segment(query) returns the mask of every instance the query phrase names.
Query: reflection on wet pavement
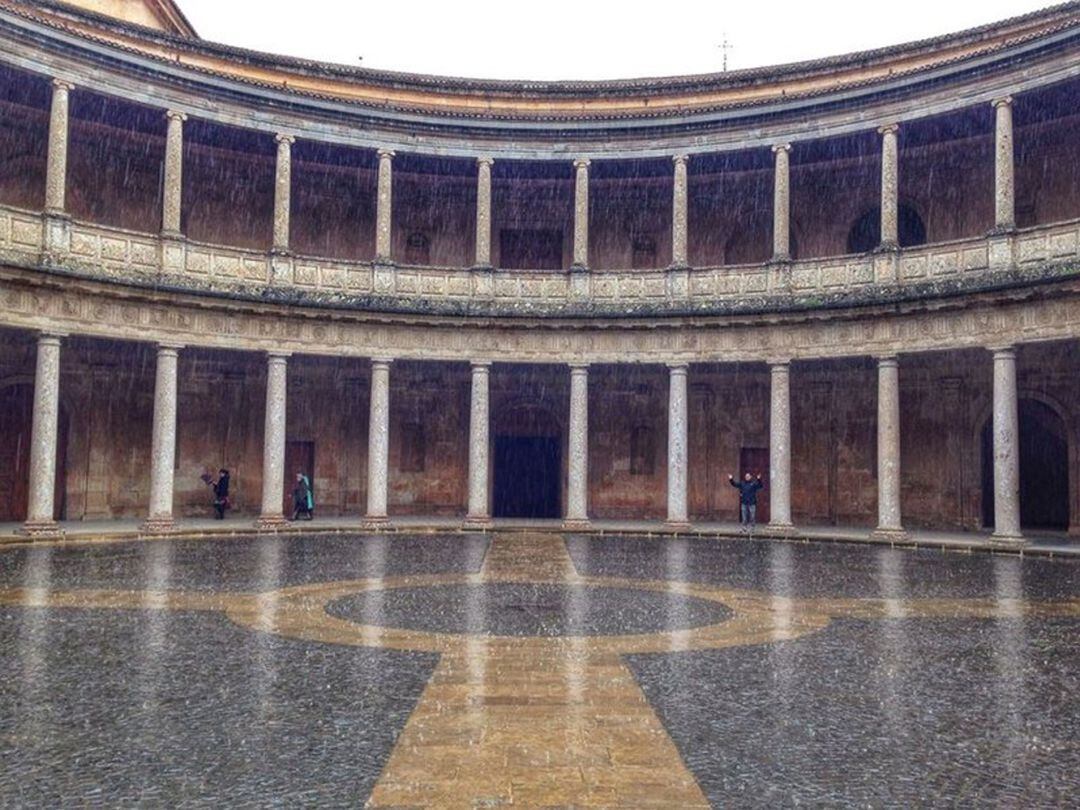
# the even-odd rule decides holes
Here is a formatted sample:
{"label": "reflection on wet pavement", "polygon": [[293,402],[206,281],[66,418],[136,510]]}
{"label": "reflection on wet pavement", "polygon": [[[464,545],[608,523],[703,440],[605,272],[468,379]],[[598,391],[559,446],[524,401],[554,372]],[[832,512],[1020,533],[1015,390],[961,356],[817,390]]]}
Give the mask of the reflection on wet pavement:
{"label": "reflection on wet pavement", "polygon": [[264,537],[0,549],[0,805],[145,804],[502,805],[708,806],[957,803],[1061,806],[1080,789],[1080,564],[1069,561],[768,542],[535,535],[451,536]]}

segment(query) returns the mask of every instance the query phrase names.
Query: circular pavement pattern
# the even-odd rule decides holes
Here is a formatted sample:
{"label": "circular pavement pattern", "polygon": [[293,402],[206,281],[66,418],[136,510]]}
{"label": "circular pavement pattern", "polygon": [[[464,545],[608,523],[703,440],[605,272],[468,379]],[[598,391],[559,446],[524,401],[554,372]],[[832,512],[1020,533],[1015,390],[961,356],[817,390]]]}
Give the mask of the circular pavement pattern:
{"label": "circular pavement pattern", "polygon": [[497,582],[473,584],[449,584],[364,591],[330,601],[325,611],[332,616],[360,624],[435,633],[527,637],[631,635],[685,630],[721,623],[732,617],[733,611],[718,602],[670,592],[586,585],[516,582]]}

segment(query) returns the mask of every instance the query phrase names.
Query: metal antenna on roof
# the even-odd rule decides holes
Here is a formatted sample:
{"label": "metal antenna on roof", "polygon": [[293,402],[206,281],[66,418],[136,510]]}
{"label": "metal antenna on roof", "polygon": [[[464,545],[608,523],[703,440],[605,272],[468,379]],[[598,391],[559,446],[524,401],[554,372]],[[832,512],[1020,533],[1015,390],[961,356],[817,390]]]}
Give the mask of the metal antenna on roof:
{"label": "metal antenna on roof", "polygon": [[727,38],[726,32],[724,32],[722,42],[718,47],[722,50],[722,72],[728,72],[728,54],[732,47]]}

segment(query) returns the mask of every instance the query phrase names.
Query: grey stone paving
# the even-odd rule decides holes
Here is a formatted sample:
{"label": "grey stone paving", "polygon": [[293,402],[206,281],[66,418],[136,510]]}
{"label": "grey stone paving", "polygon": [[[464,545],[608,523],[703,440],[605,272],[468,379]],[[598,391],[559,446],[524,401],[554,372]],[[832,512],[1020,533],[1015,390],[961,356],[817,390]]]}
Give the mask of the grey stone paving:
{"label": "grey stone paving", "polygon": [[[361,806],[439,659],[435,655],[300,642],[235,626],[220,613],[0,607],[0,806]],[[1080,619],[1014,615],[998,619],[932,618],[838,619],[822,631],[792,641],[708,651],[627,656],[626,661],[703,789],[716,806],[1070,806],[1080,790]],[[572,536],[567,542],[575,567],[584,575],[693,581],[795,596],[886,599],[987,599],[1006,604],[1080,597],[1080,561],[745,540]],[[252,590],[371,576],[479,572],[488,541],[484,536],[327,536],[0,548],[0,587],[210,590]],[[724,607],[627,588],[485,585],[385,591],[380,613],[360,596],[339,600],[331,610],[355,619],[377,616],[388,625],[504,633],[629,632],[726,619]]]}
{"label": "grey stone paving", "polygon": [[569,586],[526,583],[487,583],[479,585],[447,585],[423,588],[399,588],[366,592],[338,600],[327,605],[330,614],[361,623],[442,633],[462,633],[513,636],[619,635],[685,629],[726,621],[733,613],[719,603],[680,595],[616,587]]}

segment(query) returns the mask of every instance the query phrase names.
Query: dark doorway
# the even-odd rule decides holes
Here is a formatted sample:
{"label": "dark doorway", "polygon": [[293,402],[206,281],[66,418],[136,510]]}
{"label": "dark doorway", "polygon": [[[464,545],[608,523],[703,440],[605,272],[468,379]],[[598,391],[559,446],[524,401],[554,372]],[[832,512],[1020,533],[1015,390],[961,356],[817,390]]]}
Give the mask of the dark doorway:
{"label": "dark doorway", "polygon": [[[0,389],[0,521],[25,521],[28,509],[30,443],[32,427],[33,386],[29,383],[10,386]],[[66,520],[66,462],[68,438],[68,421],[66,412],[61,408],[58,415],[56,472],[54,487],[54,520]]]}
{"label": "dark doorway", "polygon": [[291,515],[293,511],[293,501],[292,492],[295,485],[297,472],[303,472],[308,478],[311,483],[314,496],[317,504],[318,493],[314,491],[314,441],[287,441],[285,451],[284,488],[283,499],[284,511],[286,515]]}
{"label": "dark doorway", "polygon": [[[870,252],[879,246],[881,237],[881,207],[874,207],[864,212],[852,226],[849,232],[846,251],[851,254]],[[926,244],[926,226],[916,210],[907,204],[901,203],[897,211],[897,236],[900,247],[908,247]]]}
{"label": "dark doorway", "polygon": [[[1068,442],[1064,424],[1056,412],[1044,403],[1030,399],[1021,399],[1019,403],[1020,505],[1022,528],[1064,530],[1069,526]],[[993,447],[992,416],[983,427],[981,438],[982,448],[982,489],[983,525],[991,528],[994,524]]]}
{"label": "dark doorway", "polygon": [[501,229],[500,234],[500,265],[503,269],[558,270],[563,268],[563,235],[561,231],[541,229]]}
{"label": "dark doorway", "polygon": [[[766,487],[758,492],[756,519],[757,523],[766,523],[770,520],[769,465],[769,448],[742,448],[740,452],[740,462],[739,473],[740,480],[747,472],[754,476],[760,475]],[[733,489],[736,519],[739,515],[738,493]]]}
{"label": "dark doorway", "polygon": [[496,435],[494,443],[494,472],[493,515],[498,517],[541,518],[557,518],[561,515],[560,504],[561,480],[561,449],[558,437],[519,435]]}

